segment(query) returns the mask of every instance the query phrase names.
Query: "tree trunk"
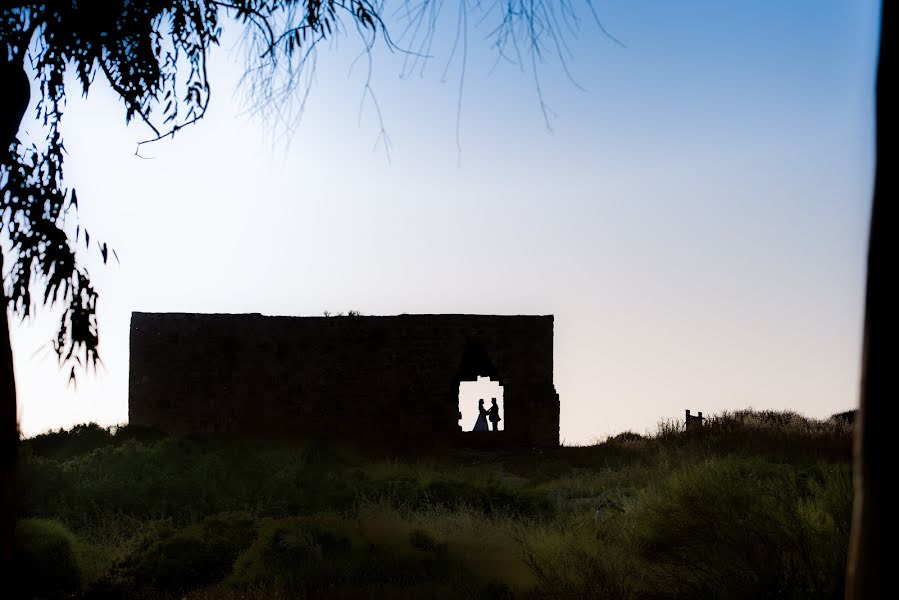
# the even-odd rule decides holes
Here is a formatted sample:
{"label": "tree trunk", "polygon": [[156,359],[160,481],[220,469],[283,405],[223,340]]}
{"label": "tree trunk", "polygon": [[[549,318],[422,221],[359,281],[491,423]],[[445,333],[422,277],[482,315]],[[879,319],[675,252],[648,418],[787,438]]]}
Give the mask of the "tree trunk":
{"label": "tree trunk", "polygon": [[[10,563],[15,522],[15,474],[17,449],[19,436],[17,418],[16,392],[8,315],[8,300],[5,294],[4,277],[4,259],[0,248],[0,478],[2,482],[2,494],[0,510],[0,553],[0,566],[1,581],[8,581],[6,570]],[[4,89],[0,96],[0,141],[4,146],[1,156],[6,157],[6,149],[15,141],[18,130],[30,99],[30,82],[24,69],[22,58],[7,62],[4,57],[0,62],[0,85]],[[4,226],[0,220],[0,231]]]}
{"label": "tree trunk", "polygon": [[896,102],[895,61],[895,4],[884,0],[881,17],[881,34],[876,86],[876,165],[869,244],[862,364],[860,410],[856,421],[854,471],[855,494],[847,576],[846,599],[853,600],[888,597],[894,585],[885,550],[895,544],[895,516],[897,495],[895,491],[895,467],[892,459],[896,432],[896,404],[899,400],[894,358],[896,334],[894,312],[898,306],[895,276],[895,257],[899,256],[896,237],[899,227],[896,221],[895,201],[897,178],[895,155],[890,153],[890,146],[897,138],[895,127]]}
{"label": "tree trunk", "polygon": [[[3,482],[2,517],[2,563],[4,567],[0,572],[5,574],[6,567],[10,564],[15,518],[15,473],[17,456],[18,435],[16,393],[13,366],[13,358],[10,342],[7,305],[4,287],[0,285],[0,361],[0,474]],[[3,268],[2,250],[0,252],[0,273]]]}

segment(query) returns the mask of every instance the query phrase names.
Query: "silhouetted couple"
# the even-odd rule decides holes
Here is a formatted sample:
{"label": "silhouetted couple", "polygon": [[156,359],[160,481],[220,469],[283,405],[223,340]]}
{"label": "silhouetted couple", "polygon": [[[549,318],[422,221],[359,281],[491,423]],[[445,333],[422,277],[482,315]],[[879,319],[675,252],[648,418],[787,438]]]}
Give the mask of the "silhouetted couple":
{"label": "silhouetted couple", "polygon": [[484,408],[484,399],[479,399],[478,405],[479,415],[476,421],[473,431],[488,431],[487,421],[489,420],[492,425],[493,431],[497,431],[498,423],[501,419],[499,415],[499,409],[497,403],[496,398],[492,398],[492,404],[489,410]]}

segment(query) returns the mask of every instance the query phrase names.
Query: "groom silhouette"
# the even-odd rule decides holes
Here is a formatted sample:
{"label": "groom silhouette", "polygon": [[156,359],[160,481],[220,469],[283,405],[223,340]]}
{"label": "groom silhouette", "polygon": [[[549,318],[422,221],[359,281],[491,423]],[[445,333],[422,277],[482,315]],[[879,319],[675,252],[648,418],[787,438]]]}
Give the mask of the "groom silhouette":
{"label": "groom silhouette", "polygon": [[496,398],[492,398],[492,404],[488,412],[488,420],[491,422],[493,431],[497,431],[498,423],[501,419],[499,415],[499,410]]}

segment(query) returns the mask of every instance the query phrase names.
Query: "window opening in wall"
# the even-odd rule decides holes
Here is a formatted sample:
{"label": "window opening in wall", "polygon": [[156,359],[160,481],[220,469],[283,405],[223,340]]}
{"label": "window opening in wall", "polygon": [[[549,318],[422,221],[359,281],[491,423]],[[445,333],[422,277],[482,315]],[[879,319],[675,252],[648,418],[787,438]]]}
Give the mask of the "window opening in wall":
{"label": "window opening in wall", "polygon": [[[485,376],[477,376],[476,381],[461,381],[459,385],[459,411],[461,415],[461,427],[464,432],[481,431],[504,431],[503,386],[497,381]],[[496,414],[500,419],[494,424],[492,419],[492,414]],[[482,414],[479,405],[479,400],[483,400],[482,407],[485,414]],[[491,411],[494,399],[497,407]]]}

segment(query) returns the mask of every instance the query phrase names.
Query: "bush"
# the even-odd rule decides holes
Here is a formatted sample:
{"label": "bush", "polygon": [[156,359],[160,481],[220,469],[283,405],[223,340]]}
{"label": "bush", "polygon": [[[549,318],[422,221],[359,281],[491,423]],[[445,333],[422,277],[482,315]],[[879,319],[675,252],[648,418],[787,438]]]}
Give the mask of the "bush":
{"label": "bush", "polygon": [[632,431],[626,431],[618,434],[607,439],[607,443],[622,444],[632,442],[640,442],[646,438],[642,435]]}
{"label": "bush", "polygon": [[98,527],[112,517],[122,515],[143,521],[169,519],[178,524],[187,524],[206,516],[229,511],[250,511],[257,515],[278,517],[324,509],[347,509],[352,507],[360,485],[341,464],[331,464],[325,450],[302,453],[296,446],[268,447],[258,444],[238,444],[217,440],[196,440],[173,436],[151,441],[141,440],[128,427],[122,433],[127,439],[84,453],[54,459],[23,452],[20,463],[18,495],[25,516],[54,516],[78,532]]}
{"label": "bush", "polygon": [[841,596],[850,518],[852,489],[847,466],[814,467],[804,472],[755,460],[718,460],[688,468],[670,478],[667,483],[648,493],[625,518],[634,533],[638,553],[656,590],[667,590],[670,597],[721,598],[789,597],[796,598],[828,598]]}
{"label": "bush", "polygon": [[36,519],[25,519],[17,521],[15,545],[12,561],[12,571],[14,578],[11,595],[15,598],[44,598],[61,597],[77,591],[81,584],[82,575],[76,552],[76,542],[74,536],[61,524],[52,520]]}
{"label": "bush", "polygon": [[398,589],[444,582],[455,571],[455,567],[440,551],[441,545],[426,534],[413,536],[418,543],[429,547],[425,550],[413,548],[414,542],[407,540],[405,547],[395,547],[380,540],[366,538],[355,523],[332,517],[276,519],[264,527],[257,540],[237,562],[228,583],[243,588],[283,586],[292,593],[316,595],[325,591],[382,588]]}
{"label": "bush", "polygon": [[198,523],[178,532],[168,527],[162,527],[153,534],[147,536],[119,567],[119,574],[139,588],[149,587],[164,591],[181,592],[206,586],[222,580],[231,570],[235,560],[242,551],[251,545],[256,535],[256,521],[250,515],[243,513],[222,513],[204,519]]}
{"label": "bush", "polygon": [[431,552],[446,553],[446,544],[438,541],[435,537],[425,530],[416,528],[409,533],[409,540],[412,546],[417,549],[424,552]]}
{"label": "bush", "polygon": [[643,488],[635,502],[626,504],[601,519],[577,521],[559,529],[559,544],[553,545],[547,531],[527,529],[522,538],[527,563],[537,579],[537,596],[549,598],[842,598],[853,489],[848,465],[817,465],[801,468],[754,459],[714,459],[679,469],[663,481]]}
{"label": "bush", "polygon": [[662,421],[652,439],[661,446],[669,448],[687,448],[708,453],[729,453],[744,456],[771,457],[780,460],[811,460],[846,461],[851,459],[852,435],[853,429],[850,423],[838,419],[820,420],[808,418],[792,411],[756,411],[750,409],[716,414],[706,419],[702,426],[686,430],[682,421]]}
{"label": "bush", "polygon": [[62,429],[39,435],[24,441],[23,446],[30,449],[37,456],[63,458],[85,453],[107,445],[111,442],[113,436],[109,429],[102,427],[95,423],[77,424],[67,431]]}

